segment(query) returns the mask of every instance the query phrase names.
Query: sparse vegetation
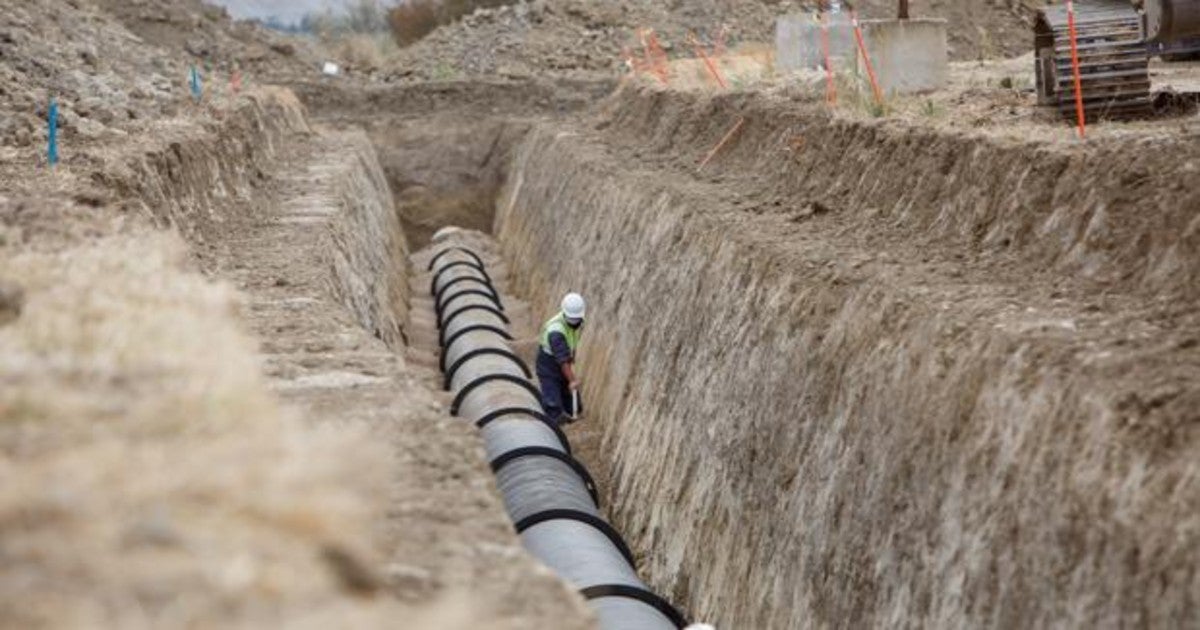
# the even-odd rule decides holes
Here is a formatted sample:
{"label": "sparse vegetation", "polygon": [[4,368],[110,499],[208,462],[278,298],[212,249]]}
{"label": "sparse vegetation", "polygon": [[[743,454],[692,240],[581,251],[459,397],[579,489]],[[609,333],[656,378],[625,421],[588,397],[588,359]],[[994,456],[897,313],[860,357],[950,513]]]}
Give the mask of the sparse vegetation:
{"label": "sparse vegetation", "polygon": [[357,0],[348,6],[345,11],[336,13],[330,9],[306,15],[299,24],[299,31],[310,33],[322,39],[328,39],[351,34],[367,34],[388,32],[388,12],[379,0]]}
{"label": "sparse vegetation", "polygon": [[453,22],[481,8],[495,7],[514,3],[513,0],[441,0],[411,0],[391,10],[387,15],[386,21],[397,44],[401,46],[408,46],[420,40],[441,25]]}
{"label": "sparse vegetation", "polygon": [[395,8],[388,14],[388,21],[393,37],[398,45],[403,46],[411,45],[433,31],[439,25],[438,8],[436,3],[432,0],[413,0],[403,5]]}
{"label": "sparse vegetation", "polygon": [[448,63],[442,62],[436,67],[433,78],[436,80],[451,80],[456,78],[458,74],[457,70]]}

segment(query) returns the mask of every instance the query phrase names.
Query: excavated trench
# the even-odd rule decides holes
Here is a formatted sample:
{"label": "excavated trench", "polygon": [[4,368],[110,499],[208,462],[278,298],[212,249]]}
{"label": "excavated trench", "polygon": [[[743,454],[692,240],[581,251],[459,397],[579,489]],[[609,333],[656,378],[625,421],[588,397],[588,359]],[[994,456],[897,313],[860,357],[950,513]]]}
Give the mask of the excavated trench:
{"label": "excavated trench", "polygon": [[[849,123],[747,97],[712,98],[646,91],[620,94],[590,118],[563,115],[523,118],[484,111],[401,111],[379,120],[330,107],[325,114],[366,128],[391,186],[410,251],[435,252],[434,232],[453,225],[492,234],[481,246],[506,277],[505,294],[524,301],[512,346],[528,363],[536,325],[567,289],[587,294],[592,315],[581,356],[589,418],[566,433],[585,436],[576,456],[595,474],[607,515],[627,542],[649,587],[697,618],[736,628],[1085,625],[1176,626],[1195,619],[1198,578],[1189,560],[1196,548],[1195,408],[1200,365],[1185,331],[1196,323],[1189,310],[1154,306],[1147,295],[1169,295],[1180,304],[1195,302],[1196,229],[1167,231],[1163,226],[1192,225],[1196,192],[1171,184],[1197,149],[1180,144],[1185,161],[1156,169],[1153,151],[1129,157],[1122,147],[1098,147],[1095,154],[963,137],[883,123]],[[697,176],[694,164],[724,133],[735,114],[747,118],[742,133],[708,171]]]}
{"label": "excavated trench", "polygon": [[546,309],[526,303],[510,290],[517,280],[507,277],[507,266],[498,258],[501,246],[489,236],[513,151],[530,132],[530,124],[487,119],[463,126],[460,122],[449,129],[423,121],[388,125],[386,131],[375,134],[375,143],[396,201],[397,214],[412,255],[409,271],[414,280],[409,302],[408,359],[435,369],[444,376],[443,387],[454,395],[449,411],[477,427],[512,523],[529,552],[574,587],[588,600],[604,630],[665,630],[687,626],[683,613],[639,579],[637,557],[620,532],[609,524],[591,468],[606,471],[607,461],[594,465],[580,461],[584,452],[593,460],[598,454],[591,438],[573,431],[574,439],[544,415],[533,374],[536,328]]}

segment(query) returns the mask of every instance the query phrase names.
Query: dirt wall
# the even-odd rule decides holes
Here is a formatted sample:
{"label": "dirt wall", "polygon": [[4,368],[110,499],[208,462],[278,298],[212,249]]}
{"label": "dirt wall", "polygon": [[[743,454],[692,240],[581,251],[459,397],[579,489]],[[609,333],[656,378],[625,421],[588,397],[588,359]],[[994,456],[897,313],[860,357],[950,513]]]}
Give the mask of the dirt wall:
{"label": "dirt wall", "polygon": [[385,174],[367,137],[360,132],[349,136],[351,159],[339,163],[343,172],[333,179],[336,183],[334,210],[338,213],[329,220],[328,238],[323,239],[322,256],[332,268],[330,291],[356,315],[359,325],[397,349],[405,344],[401,330],[408,318],[407,243]]}
{"label": "dirt wall", "polygon": [[[138,214],[152,218],[160,226],[176,229],[192,244],[201,260],[231,246],[231,239],[251,223],[263,221],[278,194],[292,191],[279,189],[269,176],[290,158],[285,153],[294,137],[316,136],[309,124],[306,109],[289,90],[267,87],[250,94],[220,120],[211,122],[210,133],[203,137],[166,137],[156,148],[123,163],[103,176],[104,184],[119,191]],[[372,145],[359,133],[344,159],[332,167],[323,163],[311,176],[329,181],[331,205],[313,205],[309,215],[294,219],[320,227],[326,235],[319,249],[308,254],[320,257],[331,271],[328,289],[350,309],[363,327],[391,345],[402,343],[401,325],[406,319],[407,283],[404,279],[407,247],[388,185]]]}
{"label": "dirt wall", "polygon": [[[1196,622],[1199,579],[1192,559],[1200,548],[1197,419],[1200,366],[1194,352],[1194,245],[1189,212],[1194,194],[1150,167],[1156,153],[1106,145],[1090,151],[997,143],[889,125],[832,121],[820,113],[735,96],[715,101],[650,92],[615,99],[597,125],[569,132],[539,127],[520,146],[499,203],[497,231],[518,286],[533,304],[551,304],[568,288],[588,295],[591,316],[581,361],[592,419],[605,425],[605,449],[613,458],[610,501],[619,527],[643,552],[653,584],[701,618],[726,627],[1177,627]],[[724,135],[738,114],[747,118],[744,130],[706,171],[697,176],[695,162]]]}
{"label": "dirt wall", "polygon": [[[6,235],[0,254],[0,274],[23,292],[20,312],[0,329],[0,507],[0,554],[6,561],[0,580],[0,627],[71,628],[156,626],[325,627],[333,619],[360,627],[384,627],[412,610],[376,593],[380,588],[372,562],[379,551],[391,454],[362,424],[334,428],[306,423],[273,392],[258,342],[247,333],[246,316],[253,303],[230,283],[201,274],[196,261],[212,266],[214,250],[245,247],[232,223],[261,221],[273,205],[265,177],[280,156],[278,140],[305,127],[292,98],[266,92],[242,102],[222,119],[164,121],[165,138],[148,133],[145,143],[113,147],[91,176],[99,206],[75,205],[66,197],[78,168],[63,172],[44,198],[0,200]],[[175,226],[177,231],[154,229],[144,218]]]}
{"label": "dirt wall", "polygon": [[113,146],[89,167],[39,174],[59,196],[34,199],[0,197],[0,476],[6,480],[0,495],[0,626],[74,628],[145,626],[260,627],[392,627],[399,618],[412,628],[590,628],[592,619],[582,598],[523,552],[496,490],[475,428],[449,417],[433,377],[405,361],[401,348],[408,301],[404,236],[376,153],[361,130],[312,129],[295,97],[285,90],[262,89],[232,104],[194,112],[196,117],[159,121],[134,143]]}
{"label": "dirt wall", "polygon": [[389,119],[376,122],[369,131],[390,186],[396,197],[397,210],[407,239],[414,249],[426,246],[436,231],[448,225],[488,232],[494,220],[494,201],[503,180],[511,150],[528,126],[490,117],[474,120],[459,113],[408,121]]}

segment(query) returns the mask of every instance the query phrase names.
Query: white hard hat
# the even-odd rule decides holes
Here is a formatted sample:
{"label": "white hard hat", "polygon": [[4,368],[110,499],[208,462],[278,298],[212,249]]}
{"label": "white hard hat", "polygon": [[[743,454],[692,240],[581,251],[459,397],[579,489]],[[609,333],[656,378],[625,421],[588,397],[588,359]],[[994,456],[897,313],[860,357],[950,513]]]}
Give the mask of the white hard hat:
{"label": "white hard hat", "polygon": [[576,293],[568,293],[562,300],[561,308],[566,318],[574,320],[580,320],[585,317],[586,305],[583,297]]}

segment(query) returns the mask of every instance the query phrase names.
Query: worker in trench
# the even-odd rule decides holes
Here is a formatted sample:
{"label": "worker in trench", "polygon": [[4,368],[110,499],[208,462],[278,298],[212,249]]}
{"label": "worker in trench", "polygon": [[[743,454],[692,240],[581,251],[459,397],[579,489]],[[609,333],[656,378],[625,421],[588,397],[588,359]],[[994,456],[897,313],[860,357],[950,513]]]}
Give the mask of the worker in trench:
{"label": "worker in trench", "polygon": [[541,390],[543,406],[548,418],[557,424],[568,423],[579,419],[582,411],[582,406],[579,401],[580,380],[575,368],[575,355],[583,329],[586,307],[583,297],[576,293],[568,293],[562,300],[560,311],[543,325],[539,338],[539,349],[536,364],[536,370]]}

